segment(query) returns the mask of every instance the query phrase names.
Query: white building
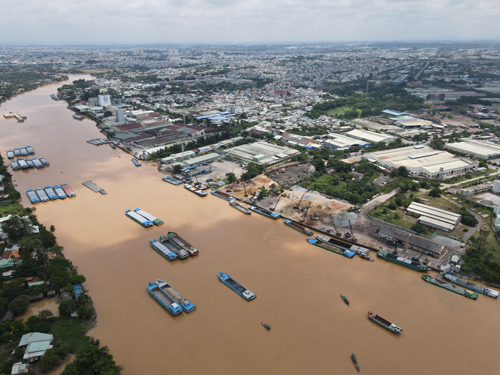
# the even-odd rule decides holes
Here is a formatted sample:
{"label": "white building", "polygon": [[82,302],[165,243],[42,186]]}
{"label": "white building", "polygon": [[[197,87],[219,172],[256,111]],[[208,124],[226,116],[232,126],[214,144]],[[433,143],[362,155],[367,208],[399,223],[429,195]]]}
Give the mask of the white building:
{"label": "white building", "polygon": [[36,332],[33,332],[28,334],[23,335],[18,346],[21,347],[26,345],[25,355],[24,353],[23,359],[28,360],[34,359],[37,357],[39,358],[43,356],[47,350],[53,347],[51,344],[53,340],[53,335]]}
{"label": "white building", "polygon": [[447,148],[461,153],[474,155],[482,159],[494,159],[500,157],[500,145],[492,142],[484,141],[474,139],[466,138],[468,139],[463,139],[459,142],[452,143],[448,143],[444,146]]}
{"label": "white building", "polygon": [[346,133],[348,136],[359,139],[364,140],[373,144],[376,143],[382,142],[389,143],[395,139],[395,137],[389,135],[377,133],[372,131],[356,129]]}
{"label": "white building", "polygon": [[98,95],[99,106],[104,107],[102,106],[107,106],[111,105],[111,100],[110,95],[106,94],[102,95]]}

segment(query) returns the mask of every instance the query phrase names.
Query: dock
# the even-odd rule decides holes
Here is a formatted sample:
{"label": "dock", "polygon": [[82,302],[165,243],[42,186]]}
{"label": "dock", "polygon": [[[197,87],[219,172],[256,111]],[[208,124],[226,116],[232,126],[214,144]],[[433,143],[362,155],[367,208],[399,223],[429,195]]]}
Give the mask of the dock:
{"label": "dock", "polygon": [[99,192],[104,189],[102,188],[96,184],[89,180],[82,183],[82,184],[93,191],[97,193],[98,192]]}

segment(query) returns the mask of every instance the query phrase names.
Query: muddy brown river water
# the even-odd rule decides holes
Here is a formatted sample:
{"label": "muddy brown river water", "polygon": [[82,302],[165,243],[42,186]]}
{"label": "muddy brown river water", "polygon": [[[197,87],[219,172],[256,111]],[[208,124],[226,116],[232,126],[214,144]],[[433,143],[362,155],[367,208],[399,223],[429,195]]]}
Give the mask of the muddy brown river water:
{"label": "muddy brown river water", "polygon": [[[139,374],[345,374],[356,373],[349,356],[355,352],[363,374],[498,374],[499,370],[500,301],[481,295],[476,302],[423,282],[420,274],[378,259],[373,263],[356,258],[348,259],[307,244],[303,235],[284,225],[282,220],[274,221],[254,213],[249,217],[232,208],[224,201],[213,196],[200,198],[182,188],[163,182],[154,165],[133,166],[129,155],[105,145],[97,147],[85,141],[102,136],[92,121],[76,121],[64,102],[53,101],[50,96],[62,84],[53,84],[16,97],[0,106],[1,115],[7,110],[19,111],[28,117],[24,124],[0,117],[0,151],[7,163],[6,150],[29,145],[33,146],[37,157],[44,157],[51,163],[46,169],[12,172],[24,205],[31,206],[25,194],[26,189],[68,183],[78,195],[74,198],[35,205],[39,220],[47,226],[54,225],[59,242],[67,256],[87,278],[86,285],[96,307],[98,322],[90,334],[109,347],[116,361],[124,367],[124,375]],[[198,307],[194,312],[173,317],[148,294],[147,283],[157,278],[165,279]],[[150,247],[148,241],[169,231],[176,231],[200,250],[199,256],[170,263]],[[124,211],[138,207],[164,220],[164,226],[145,229],[126,217]],[[258,296],[248,303],[221,283],[216,275],[218,271],[226,272]],[[402,335],[397,336],[370,321],[366,316],[369,309],[403,327]],[[81,184],[89,178],[109,192],[106,196],[92,192]],[[351,300],[350,308],[340,300],[340,292]],[[269,332],[260,325],[262,320],[273,327]]]}

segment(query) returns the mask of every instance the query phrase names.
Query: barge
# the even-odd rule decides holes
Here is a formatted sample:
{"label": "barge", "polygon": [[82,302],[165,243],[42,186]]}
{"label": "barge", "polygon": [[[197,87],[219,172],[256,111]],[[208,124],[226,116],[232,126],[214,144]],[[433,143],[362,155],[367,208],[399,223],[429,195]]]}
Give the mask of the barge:
{"label": "barge", "polygon": [[233,279],[227,274],[219,271],[218,275],[219,279],[227,286],[234,291],[243,298],[248,301],[252,300],[256,298],[256,295],[252,292],[244,287]]}
{"label": "barge", "polygon": [[167,176],[162,178],[163,181],[170,183],[177,186],[178,185],[182,184],[182,181],[178,180],[179,179],[174,178],[171,176]]}
{"label": "barge", "polygon": [[186,251],[187,251],[190,256],[194,256],[198,254],[199,253],[197,249],[184,239],[176,233],[174,232],[168,232],[167,235],[168,239],[170,240],[176,245],[180,248]]}
{"label": "barge", "polygon": [[280,219],[280,214],[275,213],[267,209],[258,207],[251,205],[250,204],[249,209],[257,213],[270,218],[274,220],[277,220],[279,217]]}
{"label": "barge", "polygon": [[13,159],[15,156],[13,150],[8,150],[7,153],[7,158],[9,159]]}
{"label": "barge", "polygon": [[17,161],[12,161],[10,164],[12,169],[15,170],[19,170],[20,168],[20,167]]}
{"label": "barge", "polygon": [[131,160],[133,164],[137,167],[141,166],[142,165],[136,158],[132,158]]}
{"label": "barge", "polygon": [[17,159],[17,162],[21,169],[29,169],[29,165],[27,163],[24,159]]}
{"label": "barge", "polygon": [[426,272],[430,270],[430,267],[408,259],[391,254],[382,250],[377,253],[378,257],[395,264],[420,272]]}
{"label": "barge", "polygon": [[168,311],[174,316],[180,314],[183,310],[181,306],[180,306],[167,295],[162,291],[156,283],[148,283],[148,290],[151,295]]}
{"label": "barge", "polygon": [[174,243],[167,237],[162,235],[159,238],[160,243],[166,247],[168,249],[176,254],[179,259],[185,259],[189,257],[189,255],[187,251],[181,248]]}
{"label": "barge", "polygon": [[31,154],[35,154],[35,153],[34,149],[30,146],[26,146],[26,151],[27,149],[28,154],[33,155]]}
{"label": "barge", "polygon": [[387,320],[380,316],[369,311],[368,314],[369,319],[373,321],[381,326],[386,329],[394,333],[398,334],[402,332],[402,328]]}
{"label": "barge", "polygon": [[66,199],[67,197],[66,193],[64,191],[59,184],[54,186],[54,191],[55,191],[59,199]]}
{"label": "barge", "polygon": [[304,227],[289,219],[285,219],[284,221],[285,225],[286,225],[304,234],[309,236],[313,235],[313,232],[310,230]]}
{"label": "barge", "polygon": [[39,187],[38,186],[35,190],[36,193],[40,199],[41,202],[45,202],[49,201],[49,198],[43,189]]}
{"label": "barge", "polygon": [[126,216],[127,216],[134,221],[138,223],[144,227],[149,227],[153,226],[153,222],[150,222],[152,221],[146,219],[140,215],[129,209],[128,208],[125,212]]}
{"label": "barge", "polygon": [[32,189],[28,189],[27,191],[27,195],[29,199],[32,204],[39,203],[40,201],[39,197],[36,194]]}
{"label": "barge", "polygon": [[437,279],[432,277],[428,275],[422,275],[422,279],[427,282],[447,290],[461,295],[467,298],[474,299],[472,300],[477,300],[478,296],[478,294],[464,289]]}
{"label": "barge", "polygon": [[348,249],[344,248],[345,244],[330,237],[320,235],[316,235],[316,239],[311,239],[309,238],[305,240],[310,244],[349,258],[353,258],[356,253]]}
{"label": "barge", "polygon": [[163,256],[169,260],[172,261],[176,259],[177,259],[177,254],[170,250],[168,248],[158,241],[154,239],[150,239],[150,243],[153,249],[157,251]]}
{"label": "barge", "polygon": [[187,313],[194,311],[196,307],[192,302],[188,300],[168,283],[165,281],[160,279],[156,279],[156,283],[161,290],[172,300],[181,306],[183,310]]}
{"label": "barge", "polygon": [[237,200],[234,198],[232,198],[229,202],[230,206],[231,206],[236,209],[245,214],[249,215],[253,212],[251,210],[239,204]]}
{"label": "barge", "polygon": [[20,150],[22,156],[28,156],[28,151],[25,149],[27,148],[21,147]]}
{"label": "barge", "polygon": [[17,156],[15,157],[21,156],[21,153],[19,148],[15,148],[13,151],[15,156]]}
{"label": "barge", "polygon": [[40,159],[39,157],[39,161],[44,165],[42,166],[48,166],[50,165],[48,161],[43,157],[42,157]]}
{"label": "barge", "polygon": [[135,208],[134,211],[138,214],[142,216],[146,219],[152,221],[154,225],[158,226],[164,224],[164,222],[160,219],[157,218],[151,214],[147,212],[142,210],[139,208]]}
{"label": "barge", "polygon": [[62,189],[63,189],[69,199],[70,198],[75,197],[76,195],[72,188],[68,185],[65,183],[63,183],[60,185]]}
{"label": "barge", "polygon": [[44,190],[48,196],[50,200],[56,200],[58,199],[58,195],[55,192],[51,186],[46,186],[45,185]]}
{"label": "barge", "polygon": [[102,188],[93,182],[89,180],[82,183],[82,184],[91,190],[97,193],[98,192],[99,192],[104,189],[102,189]]}
{"label": "barge", "polygon": [[84,118],[84,116],[78,115],[77,114],[73,114],[73,118],[79,120],[85,119]]}
{"label": "barge", "polygon": [[222,192],[218,192],[218,191],[214,189],[209,189],[211,190],[211,194],[215,196],[220,198],[229,202],[232,198],[231,196],[227,194]]}
{"label": "barge", "polygon": [[465,279],[460,278],[449,273],[445,273],[443,276],[449,281],[453,283],[464,287],[474,291],[488,296],[494,298],[498,299],[499,293],[499,292],[493,289],[488,288],[480,286],[476,284],[472,283]]}
{"label": "barge", "polygon": [[33,158],[31,159],[37,169],[41,169],[45,167],[44,166],[37,158]]}
{"label": "barge", "polygon": [[184,184],[184,188],[193,193],[201,197],[203,197],[207,196],[207,193],[200,189],[198,189],[194,186],[189,184]]}
{"label": "barge", "polygon": [[31,159],[27,158],[26,160],[25,158],[26,163],[28,164],[29,168],[35,168],[35,165]]}

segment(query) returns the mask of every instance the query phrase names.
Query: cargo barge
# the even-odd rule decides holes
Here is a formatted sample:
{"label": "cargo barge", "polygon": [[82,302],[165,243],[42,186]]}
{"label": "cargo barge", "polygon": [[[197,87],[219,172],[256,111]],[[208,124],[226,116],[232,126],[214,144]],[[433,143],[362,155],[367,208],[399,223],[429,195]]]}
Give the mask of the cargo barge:
{"label": "cargo barge", "polygon": [[15,156],[13,150],[8,150],[7,153],[7,158],[9,159],[13,159]]}
{"label": "cargo barge", "polygon": [[447,290],[461,295],[467,298],[474,299],[472,300],[477,300],[478,296],[478,294],[474,292],[471,292],[462,288],[457,287],[457,286],[439,280],[428,275],[422,275],[422,279],[427,282]]}
{"label": "cargo barge", "polygon": [[176,233],[174,232],[168,232],[167,235],[168,239],[170,240],[176,245],[180,248],[186,251],[187,251],[190,256],[194,256],[198,254],[199,253],[197,249],[189,243]]}
{"label": "cargo barge", "polygon": [[63,189],[62,189],[60,185],[55,185],[54,188],[54,190],[57,195],[59,199],[66,199],[67,197],[67,196]]}
{"label": "cargo barge", "polygon": [[178,185],[182,184],[182,181],[179,180],[170,176],[167,176],[162,178],[163,181],[168,182],[172,184],[177,186]]}
{"label": "cargo barge", "polygon": [[164,222],[160,219],[157,218],[151,214],[147,212],[142,210],[139,208],[135,208],[134,211],[138,214],[142,216],[146,219],[152,221],[154,225],[158,226],[164,224]]}
{"label": "cargo barge", "polygon": [[285,219],[284,221],[285,225],[286,225],[304,234],[309,236],[313,235],[313,232],[310,230],[300,225],[289,219]]}
{"label": "cargo barge", "polygon": [[369,319],[373,321],[381,326],[386,329],[394,333],[398,334],[402,332],[402,328],[387,320],[380,316],[369,311],[368,314]]}
{"label": "cargo barge", "polygon": [[72,188],[68,185],[65,183],[63,183],[60,185],[62,189],[63,189],[69,199],[70,198],[75,197],[76,195]]}
{"label": "cargo barge", "polygon": [[30,146],[26,146],[26,151],[27,149],[28,154],[33,155],[31,154],[35,154],[35,153],[34,149]]}
{"label": "cargo barge", "polygon": [[256,295],[252,292],[244,287],[233,279],[227,274],[219,271],[218,275],[219,279],[227,286],[234,291],[243,298],[248,301],[252,300],[256,298]]}
{"label": "cargo barge", "polygon": [[45,167],[44,166],[37,158],[33,158],[31,159],[37,169],[41,169]]}
{"label": "cargo barge", "polygon": [[324,249],[349,258],[354,258],[355,252],[345,248],[346,244],[333,238],[327,236],[315,235],[316,239],[305,239],[310,244]]}
{"label": "cargo barge", "polygon": [[27,148],[21,147],[20,150],[22,156],[28,156],[28,151],[25,149]]}
{"label": "cargo barge", "polygon": [[137,167],[141,166],[142,165],[136,158],[132,158],[131,160],[133,164]]}
{"label": "cargo barge", "polygon": [[38,186],[35,190],[36,193],[40,199],[41,202],[45,202],[49,201],[49,198],[43,189],[39,187]]}
{"label": "cargo barge", "polygon": [[184,188],[193,193],[201,197],[203,197],[207,196],[207,193],[200,189],[198,189],[194,186],[189,184],[184,184]]}
{"label": "cargo barge", "polygon": [[445,273],[443,276],[449,281],[453,283],[464,287],[474,291],[496,299],[498,299],[499,293],[499,292],[493,289],[488,288],[480,286],[476,284],[472,283],[465,279],[463,279],[448,273]]}
{"label": "cargo barge", "polygon": [[15,157],[21,156],[21,153],[19,148],[15,148],[13,151],[15,156],[17,156]]}
{"label": "cargo barge", "polygon": [[217,190],[213,189],[211,189],[211,194],[215,196],[220,198],[229,202],[233,197],[227,194],[222,192],[218,192]]}
{"label": "cargo barge", "polygon": [[170,250],[168,248],[158,241],[154,239],[150,239],[150,243],[153,249],[155,250],[170,261],[172,261],[178,258],[177,254]]}
{"label": "cargo barge", "polygon": [[174,243],[166,236],[161,235],[159,238],[160,243],[166,247],[168,249],[176,254],[179,259],[185,259],[189,257],[189,255],[187,251],[181,248]]}
{"label": "cargo barge", "polygon": [[277,220],[279,217],[280,219],[280,214],[274,213],[271,211],[267,209],[258,207],[251,205],[250,204],[249,209],[257,213],[270,218],[274,220]]}
{"label": "cargo barge", "polygon": [[144,227],[149,227],[153,226],[153,223],[149,220],[146,219],[140,215],[129,209],[128,208],[125,212],[126,216],[127,216]]}
{"label": "cargo barge", "polygon": [[29,199],[32,204],[39,203],[40,201],[39,197],[36,194],[32,189],[28,189],[27,191],[27,195]]}
{"label": "cargo barge", "polygon": [[26,159],[25,160],[28,165],[30,169],[33,168],[35,168],[35,165],[31,159],[28,158]]}
{"label": "cargo barge", "polygon": [[17,161],[12,161],[10,164],[12,169],[14,170],[18,170],[21,169]]}
{"label": "cargo barge", "polygon": [[237,200],[234,198],[232,198],[229,202],[230,206],[231,206],[236,209],[245,214],[249,215],[253,212],[251,210],[239,204]]}
{"label": "cargo barge", "polygon": [[48,196],[50,200],[56,200],[58,199],[58,195],[55,192],[51,186],[45,186],[44,190]]}
{"label": "cargo barge", "polygon": [[42,157],[40,159],[39,157],[39,161],[44,165],[42,166],[48,166],[50,165],[48,161],[43,157]]}
{"label": "cargo barge", "polygon": [[378,257],[395,264],[420,272],[426,272],[430,270],[430,267],[408,259],[391,254],[381,250],[377,254]]}
{"label": "cargo barge", "polygon": [[82,183],[82,184],[91,190],[97,193],[98,192],[99,192],[104,189],[101,188],[101,187],[89,180]]}
{"label": "cargo barge", "polygon": [[24,159],[17,159],[17,162],[21,169],[29,169],[29,165],[27,163]]}
{"label": "cargo barge", "polygon": [[188,300],[168,283],[166,281],[159,279],[155,279],[158,286],[170,299],[174,301],[181,306],[183,310],[187,313],[194,311],[196,307],[192,302]]}
{"label": "cargo barge", "polygon": [[183,310],[181,306],[180,306],[167,295],[162,291],[156,283],[148,283],[148,290],[151,295],[168,311],[174,316],[180,314]]}
{"label": "cargo barge", "polygon": [[73,114],[73,118],[79,120],[85,119],[84,118],[84,116],[78,115],[77,114]]}

